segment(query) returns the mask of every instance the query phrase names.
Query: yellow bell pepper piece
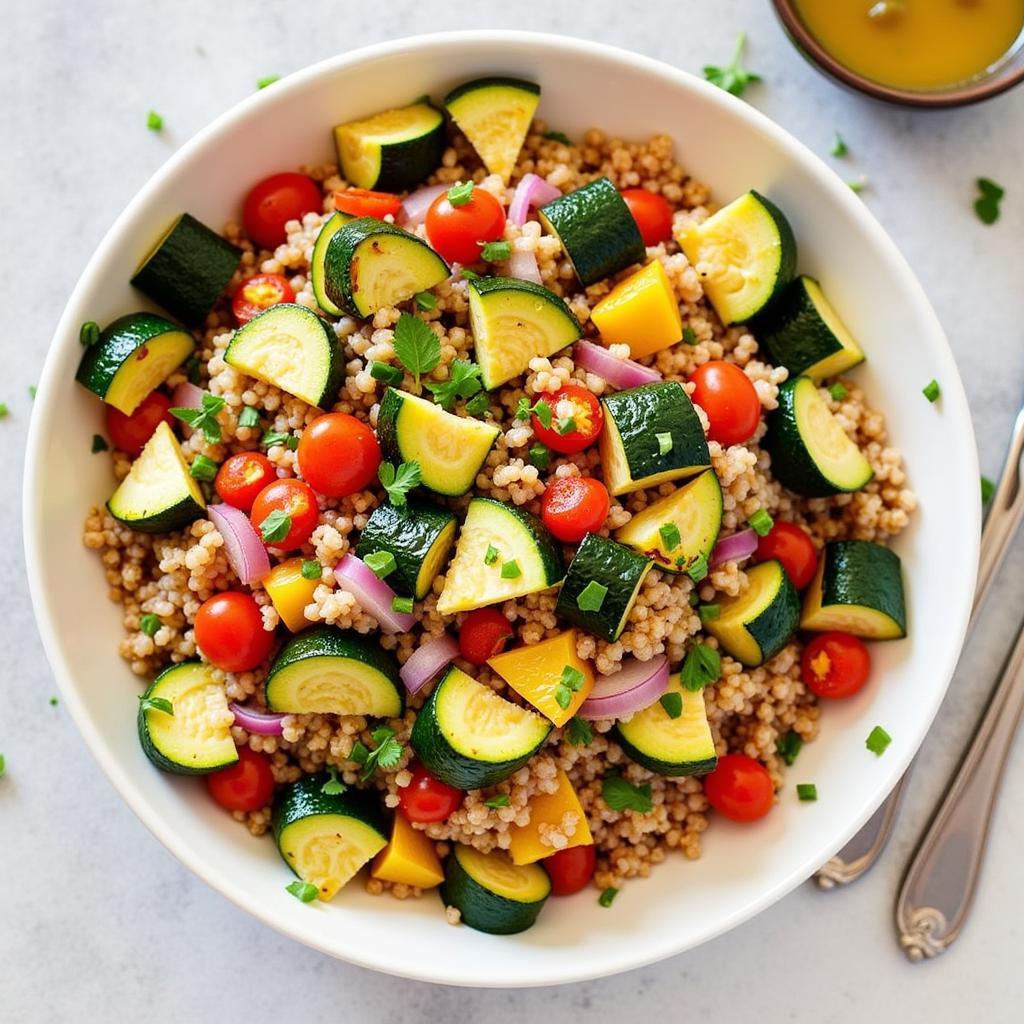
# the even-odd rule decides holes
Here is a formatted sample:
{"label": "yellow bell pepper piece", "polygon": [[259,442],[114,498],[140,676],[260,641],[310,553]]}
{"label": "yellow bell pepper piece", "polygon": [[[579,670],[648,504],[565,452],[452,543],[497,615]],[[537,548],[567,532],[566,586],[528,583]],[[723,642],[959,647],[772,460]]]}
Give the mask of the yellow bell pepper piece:
{"label": "yellow bell pepper piece", "polygon": [[[522,646],[493,657],[487,662],[512,688],[557,726],[561,726],[574,716],[593,688],[594,678],[590,665],[578,657],[576,650],[576,630],[569,630],[540,643]],[[570,700],[564,709],[558,702],[557,695],[566,665],[583,674],[583,681],[576,691],[570,690]]]}
{"label": "yellow bell pepper piece", "polygon": [[281,619],[291,632],[299,632],[313,623],[304,616],[304,608],[313,601],[313,594],[321,579],[307,580],[301,574],[303,558],[292,558],[276,566],[263,578],[262,583]]}
{"label": "yellow bell pepper piece", "polygon": [[511,832],[509,851],[514,865],[530,864],[556,853],[555,848],[541,842],[541,825],[550,826],[561,829],[564,816],[568,811],[577,814],[577,824],[574,834],[568,838],[567,848],[594,844],[585,813],[573,787],[564,771],[558,770],[558,789],[553,793],[536,794],[530,801],[530,823],[525,826],[514,826]]}
{"label": "yellow bell pepper piece", "polygon": [[591,317],[600,332],[605,345],[624,343],[629,344],[632,358],[645,356],[679,342],[682,338],[683,328],[679,306],[663,265],[658,259],[654,261],[621,282],[592,309]]}
{"label": "yellow bell pepper piece", "polygon": [[433,843],[424,832],[414,829],[401,813],[395,812],[391,840],[372,862],[371,873],[374,878],[397,883],[402,883],[424,889],[436,887],[444,880],[444,873]]}

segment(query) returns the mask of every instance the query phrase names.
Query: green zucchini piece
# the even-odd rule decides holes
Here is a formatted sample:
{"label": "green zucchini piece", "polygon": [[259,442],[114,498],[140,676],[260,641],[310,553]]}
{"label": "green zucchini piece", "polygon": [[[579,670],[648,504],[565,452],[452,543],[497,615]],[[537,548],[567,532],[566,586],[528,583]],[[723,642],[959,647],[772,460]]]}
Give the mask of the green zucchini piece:
{"label": "green zucchini piece", "polygon": [[874,542],[857,540],[827,542],[820,561],[818,571],[806,594],[800,625],[805,629],[815,631],[841,630],[868,639],[898,639],[905,636],[907,626],[901,563],[899,556],[890,549]]}
{"label": "green zucchini piece", "polygon": [[670,777],[702,775],[714,770],[718,761],[714,741],[709,725],[703,691],[689,691],[681,685],[680,674],[670,676],[666,693],[679,693],[681,700],[681,714],[674,719],[670,717],[659,699],[624,722],[619,722],[616,727],[616,739],[630,758],[653,772]]}
{"label": "green zucchini piece", "polygon": [[365,119],[336,126],[334,130],[335,145],[343,176],[352,185],[359,188],[398,192],[413,188],[428,177],[440,165],[445,143],[444,118],[441,112],[424,101],[407,107],[388,110]]}
{"label": "green zucchini piece", "polygon": [[225,362],[247,375],[271,384],[313,406],[326,408],[334,403],[344,376],[344,363],[335,334],[328,323],[312,310],[295,303],[281,303],[265,310],[239,328],[232,338],[224,355]]}
{"label": "green zucchini piece", "polygon": [[797,591],[780,563],[770,559],[745,570],[749,585],[738,596],[721,598],[719,617],[704,623],[704,629],[717,639],[726,652],[746,666],[755,667],[770,659],[788,643],[799,625],[800,607]]}
{"label": "green zucchini piece", "polygon": [[147,312],[139,312],[120,317],[105,328],[97,342],[85,349],[75,379],[116,409],[129,416],[152,391],[166,380],[194,352],[195,340],[190,333],[161,317]]}
{"label": "green zucchini piece", "polygon": [[319,626],[293,636],[284,646],[272,665],[265,684],[265,700],[269,710],[295,714],[326,713],[386,718],[399,717],[404,711],[404,690],[394,658],[373,640],[358,633],[331,626]]}
{"label": "green zucchini piece", "polygon": [[434,579],[443,571],[455,537],[456,517],[450,510],[440,508],[430,503],[408,499],[406,507],[400,510],[387,501],[374,510],[362,531],[356,550],[358,557],[364,560],[371,554],[382,551],[392,553],[396,569],[388,575],[387,582],[398,593],[420,600],[430,593]]}
{"label": "green zucchini piece", "polygon": [[706,295],[725,325],[747,322],[767,308],[793,278],[796,266],[797,246],[791,227],[783,212],[766,198],[755,191],[749,191],[688,231],[678,242],[700,278]]}
{"label": "green zucchini piece", "polygon": [[473,484],[501,430],[495,424],[447,412],[434,402],[388,387],[380,404],[377,426],[378,438],[385,459],[394,463],[416,461],[420,467],[422,485],[439,494],[457,496],[466,493]]}
{"label": "green zucchini piece", "polygon": [[339,228],[328,241],[324,261],[324,283],[327,297],[336,307],[353,316],[366,319],[381,308],[395,305],[435,286],[450,276],[449,266],[425,241],[406,231],[371,217],[352,219]]}
{"label": "green zucchini piece", "polygon": [[564,570],[559,550],[549,532],[535,516],[511,504],[506,504],[490,498],[476,497],[471,500],[458,541],[455,556],[448,569],[445,585],[437,604],[438,613],[448,615],[497,603],[547,589],[555,585],[563,578]]}
{"label": "green zucchini piece", "polygon": [[[600,452],[605,482],[611,494],[616,496],[698,473],[711,467],[711,458],[701,422],[682,384],[676,381],[663,381],[644,385],[601,398],[606,420],[600,439]],[[657,434],[671,434],[671,447],[662,454]]]}
{"label": "green zucchini piece", "polygon": [[242,250],[185,212],[173,222],[140,265],[131,279],[131,284],[148,297],[190,327],[201,326],[234,275],[241,260]]}
{"label": "green zucchini piece", "polygon": [[493,389],[526,371],[532,358],[551,355],[581,338],[582,329],[565,301],[547,289],[531,282],[512,278],[490,277],[469,282],[468,290],[471,330],[484,389]]}
{"label": "green zucchini piece", "polygon": [[310,278],[315,298],[321,310],[333,316],[342,316],[345,312],[328,297],[325,286],[325,272],[324,265],[328,243],[342,225],[354,219],[351,215],[336,211],[323,223],[313,248],[310,264]]}
{"label": "green zucchini piece", "polygon": [[449,785],[465,790],[485,788],[507,779],[529,761],[545,742],[552,727],[548,720],[533,711],[507,701],[490,688],[453,666],[447,671],[416,718],[410,739],[411,747],[429,773]]}
{"label": "green zucchini piece", "polygon": [[807,377],[798,377],[782,384],[779,389],[778,407],[767,416],[768,429],[761,445],[771,454],[771,468],[774,475],[788,489],[806,497],[821,497],[858,490],[866,485],[874,475],[868,460],[839,424],[813,381]]}
{"label": "green zucchini piece", "polygon": [[539,218],[546,230],[558,237],[581,283],[587,286],[644,260],[646,251],[639,229],[622,196],[608,178],[602,177],[574,191],[553,200],[538,210]]}
{"label": "green zucchini piece", "polygon": [[519,79],[502,77],[486,77],[467,82],[451,91],[444,99],[444,105],[453,121],[477,152],[489,173],[498,174],[507,186],[526,137],[540,98],[540,85]]}
{"label": "green zucchini piece", "polygon": [[384,814],[374,799],[367,793],[350,789],[339,795],[325,794],[322,789],[331,777],[326,774],[304,776],[283,790],[275,802],[272,820],[273,832],[282,858],[299,878],[316,886],[319,900],[328,901],[367,863],[387,844],[388,829]]}
{"label": "green zucchini piece", "polygon": [[236,763],[238,755],[230,730],[234,717],[230,711],[224,685],[214,678],[212,666],[200,661],[188,661],[168,666],[156,676],[142,696],[169,701],[173,714],[146,706],[145,700],[140,701],[137,718],[138,734],[144,753],[157,768],[176,774],[206,774]]}
{"label": "green zucchini piece", "polygon": [[443,904],[459,910],[462,923],[476,930],[497,935],[515,934],[530,928],[535,922],[551,890],[551,880],[540,864],[514,865],[506,852],[499,850],[485,853],[463,844],[455,844],[445,866],[445,880],[439,891]]}
{"label": "green zucchini piece", "polygon": [[169,425],[162,420],[128,472],[107,503],[107,508],[115,519],[136,531],[146,533],[165,533],[181,528],[204,514],[206,503],[198,482],[193,478],[177,440]]}

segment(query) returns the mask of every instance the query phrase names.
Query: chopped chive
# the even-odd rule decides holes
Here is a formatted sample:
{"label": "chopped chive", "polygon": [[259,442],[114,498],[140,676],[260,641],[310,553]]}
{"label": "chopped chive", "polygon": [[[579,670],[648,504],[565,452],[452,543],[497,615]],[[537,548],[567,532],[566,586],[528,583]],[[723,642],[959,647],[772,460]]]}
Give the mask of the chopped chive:
{"label": "chopped chive", "polygon": [[509,806],[510,802],[510,796],[506,793],[500,793],[483,801],[486,807],[495,809]]}
{"label": "chopped chive", "polygon": [[218,469],[218,464],[204,455],[198,454],[195,458],[190,466],[189,473],[195,479],[205,481],[211,481],[216,477]]}
{"label": "chopped chive", "polygon": [[308,560],[303,560],[301,566],[300,573],[303,578],[310,581],[320,579],[322,575],[322,565],[317,559],[310,559]]}
{"label": "chopped chive", "polygon": [[9,414],[9,410],[8,406],[4,403],[0,403],[0,419],[7,417]]}
{"label": "chopped chive", "polygon": [[817,800],[817,790],[815,784],[802,783],[796,785],[796,790],[799,801],[812,802]]}
{"label": "chopped chive", "polygon": [[547,140],[555,141],[567,146],[571,146],[572,143],[569,137],[563,132],[554,130],[547,130],[542,137]]}
{"label": "chopped chive", "polygon": [[264,89],[280,80],[280,75],[272,74],[258,79],[257,84],[257,88],[260,90]]}
{"label": "chopped chive", "polygon": [[697,335],[695,330],[691,326],[687,326],[683,329],[682,336],[682,340],[685,344],[694,345],[697,341]]}
{"label": "chopped chive", "polygon": [[27,388],[30,399],[34,400],[37,394],[37,388],[35,385],[31,385]]}
{"label": "chopped chive", "polygon": [[794,763],[804,743],[803,738],[796,732],[791,730],[777,739],[776,751],[786,764],[790,766]]}
{"label": "chopped chive", "polygon": [[94,434],[92,439],[91,452],[95,454],[96,453],[109,450],[109,446],[106,440],[99,434]]}
{"label": "chopped chive", "polygon": [[598,902],[601,907],[610,908],[614,900],[619,891],[619,889],[615,887],[608,887],[602,891],[598,899]]}
{"label": "chopped chive", "polygon": [[413,598],[400,596],[396,595],[392,600],[392,610],[399,613],[410,614],[414,611],[414,602]]}
{"label": "chopped chive", "polygon": [[506,241],[496,241],[483,244],[481,255],[486,262],[500,262],[509,260],[511,256],[511,244]]}
{"label": "chopped chive", "polygon": [[891,737],[881,726],[874,726],[866,740],[865,744],[868,750],[876,754],[876,756],[881,756],[891,743]]}
{"label": "chopped chive", "polygon": [[474,281],[479,280],[481,275],[470,269],[462,267],[460,267],[459,273],[462,278],[467,281]]}
{"label": "chopped chive", "polygon": [[447,199],[452,207],[459,207],[465,205],[471,200],[474,187],[472,180],[465,182],[460,182],[450,188],[447,193]]}
{"label": "chopped chive", "polygon": [[554,695],[556,702],[562,710],[567,710],[572,700],[572,692],[566,685],[559,683],[556,687]]}
{"label": "chopped chive", "polygon": [[765,537],[771,530],[774,524],[771,515],[763,507],[758,509],[755,513],[748,518],[748,524],[759,537]]}
{"label": "chopped chive", "polygon": [[720,615],[720,604],[716,603],[699,605],[697,609],[701,622],[705,623],[716,620]]}
{"label": "chopped chive", "polygon": [[834,141],[830,152],[832,156],[840,158],[848,154],[848,147],[844,140],[837,130],[834,134]]}
{"label": "chopped chive", "polygon": [[49,699],[49,705],[56,708],[59,704],[59,699],[55,696],[51,696]]}
{"label": "chopped chive", "polygon": [[981,499],[983,504],[987,504],[991,501],[995,491],[995,485],[992,480],[982,475],[980,479]]}
{"label": "chopped chive", "polygon": [[393,572],[397,569],[397,563],[393,552],[381,550],[371,553],[365,556],[363,560],[366,565],[371,569],[378,578],[383,579]]}
{"label": "chopped chive", "polygon": [[146,124],[147,129],[156,133],[160,132],[163,128],[163,117],[151,109],[148,114]]}
{"label": "chopped chive", "polygon": [[709,572],[707,557],[701,554],[697,558],[686,570],[688,576],[695,582],[699,582],[706,578]]}
{"label": "chopped chive", "polygon": [[550,465],[551,459],[551,451],[544,445],[539,443],[532,446],[529,450],[529,457],[531,464],[540,469],[546,469]]}
{"label": "chopped chive", "polygon": [[583,611],[599,611],[602,606],[608,591],[607,587],[594,580],[590,580],[577,597],[577,606]]}
{"label": "chopped chive", "polygon": [[700,598],[696,590],[692,590],[689,594],[687,599],[690,607],[695,609],[700,603]]}
{"label": "chopped chive", "polygon": [[836,401],[841,401],[848,396],[848,390],[841,382],[837,382],[830,386],[829,391],[832,398]]}
{"label": "chopped chive", "polygon": [[659,432],[654,435],[658,443],[659,455],[665,455],[672,451],[673,445],[673,440],[671,432]]}
{"label": "chopped chive", "polygon": [[88,347],[93,345],[99,340],[100,334],[100,329],[98,324],[94,321],[88,321],[81,324],[79,338],[82,345]]}
{"label": "chopped chive", "polygon": [[261,446],[268,448],[278,445],[287,445],[291,436],[289,433],[271,430],[267,430],[263,435],[260,442]]}
{"label": "chopped chive", "polygon": [[317,886],[309,882],[298,880],[294,880],[285,887],[287,892],[303,903],[309,903],[316,899],[318,895],[318,890]]}
{"label": "chopped chive", "polygon": [[859,178],[847,181],[847,185],[855,194],[859,194],[863,190],[867,183],[867,179],[863,176]]}
{"label": "chopped chive", "polygon": [[560,684],[566,686],[571,692],[578,692],[585,679],[584,673],[573,666],[565,665],[560,676]]}
{"label": "chopped chive", "polygon": [[504,579],[514,579],[521,576],[521,570],[517,561],[513,559],[503,563],[501,567],[500,576]]}
{"label": "chopped chive", "polygon": [[238,417],[238,423],[239,427],[252,428],[260,426],[260,419],[259,414],[256,408],[249,406],[244,406]]}
{"label": "chopped chive", "polygon": [[940,396],[941,392],[938,382],[933,378],[922,390],[923,395],[930,403],[934,403]]}
{"label": "chopped chive", "polygon": [[0,754],[0,778],[5,774],[6,766],[5,758],[3,754]]}
{"label": "chopped chive", "polygon": [[418,308],[422,311],[430,311],[436,308],[437,304],[437,300],[433,293],[428,291],[418,292],[415,296],[415,301]]}
{"label": "chopped chive", "polygon": [[482,391],[467,402],[465,408],[470,415],[478,418],[486,415],[490,413],[491,405],[490,397],[487,393]]}
{"label": "chopped chive", "polygon": [[659,702],[670,719],[678,719],[682,713],[682,695],[677,691],[673,691],[664,694],[660,697]]}
{"label": "chopped chive", "polygon": [[144,634],[149,637],[153,637],[161,626],[161,622],[158,616],[152,613],[147,613],[140,618],[139,627]]}
{"label": "chopped chive", "polygon": [[497,560],[500,554],[500,550],[493,545],[489,544],[484,557],[485,565],[493,565]]}
{"label": "chopped chive", "polygon": [[668,552],[674,551],[681,543],[681,536],[678,526],[672,522],[665,522],[659,528],[659,535],[663,544]]}
{"label": "chopped chive", "polygon": [[593,732],[588,722],[577,717],[573,717],[566,725],[566,737],[569,743],[576,746],[585,746],[589,745],[593,738]]}
{"label": "chopped chive", "polygon": [[395,387],[400,386],[404,378],[404,373],[402,369],[398,367],[377,360],[373,360],[370,365],[370,373],[373,378]]}

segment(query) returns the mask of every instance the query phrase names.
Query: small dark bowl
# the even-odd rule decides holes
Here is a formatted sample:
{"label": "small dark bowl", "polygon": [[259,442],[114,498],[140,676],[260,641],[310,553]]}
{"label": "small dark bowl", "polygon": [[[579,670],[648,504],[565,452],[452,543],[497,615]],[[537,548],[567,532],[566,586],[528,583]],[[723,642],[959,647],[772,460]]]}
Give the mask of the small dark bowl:
{"label": "small dark bowl", "polygon": [[1020,47],[1010,56],[990,70],[965,82],[934,90],[911,90],[887,86],[858,74],[842,64],[823,47],[805,26],[796,10],[793,0],[772,0],[775,10],[792,42],[805,57],[820,70],[844,86],[883,101],[906,106],[937,109],[973,104],[999,94],[1024,81],[1024,47]]}

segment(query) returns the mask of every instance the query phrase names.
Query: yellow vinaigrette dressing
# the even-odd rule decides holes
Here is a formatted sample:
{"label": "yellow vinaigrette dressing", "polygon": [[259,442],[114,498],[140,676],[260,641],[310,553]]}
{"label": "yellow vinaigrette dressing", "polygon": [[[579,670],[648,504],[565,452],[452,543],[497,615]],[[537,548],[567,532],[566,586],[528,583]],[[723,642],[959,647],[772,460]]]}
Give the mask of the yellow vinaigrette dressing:
{"label": "yellow vinaigrette dressing", "polygon": [[855,73],[888,86],[913,90],[940,89],[970,80],[995,65],[1019,45],[1024,24],[1024,0],[797,0],[796,8],[807,29],[832,56]]}

